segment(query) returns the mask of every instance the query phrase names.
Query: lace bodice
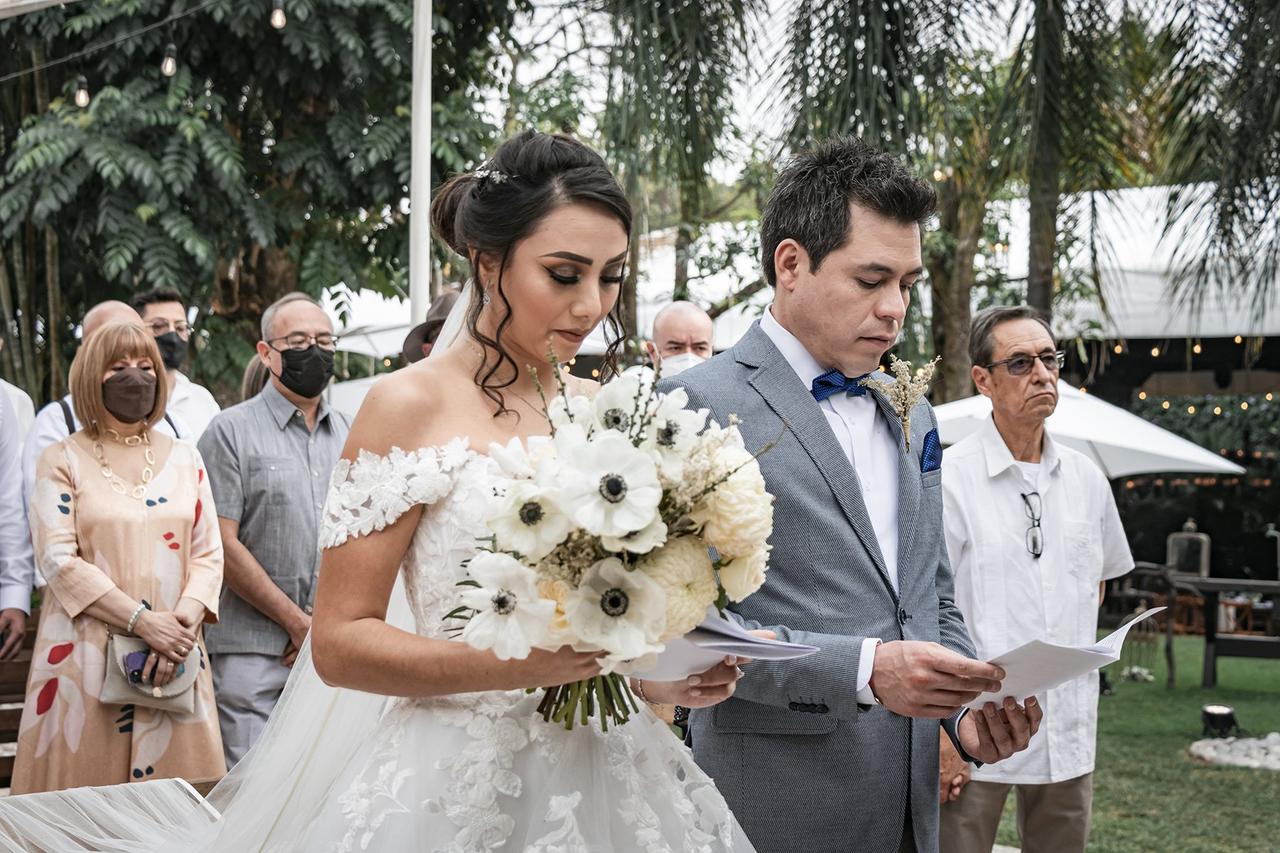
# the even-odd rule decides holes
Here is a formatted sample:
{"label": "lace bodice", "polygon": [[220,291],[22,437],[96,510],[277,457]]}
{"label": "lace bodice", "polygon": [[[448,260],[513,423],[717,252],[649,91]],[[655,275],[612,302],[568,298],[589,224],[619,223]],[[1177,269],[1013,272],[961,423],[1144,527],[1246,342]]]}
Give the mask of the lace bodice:
{"label": "lace bodice", "polygon": [[466,576],[464,564],[476,551],[479,541],[487,535],[483,514],[497,465],[488,457],[471,450],[463,437],[443,445],[404,451],[397,447],[383,457],[362,450],[355,461],[340,460],[333,473],[320,534],[320,548],[333,548],[352,538],[384,529],[417,504],[425,507],[401,567],[406,593],[419,635],[445,637],[444,616],[457,605],[457,582]]}

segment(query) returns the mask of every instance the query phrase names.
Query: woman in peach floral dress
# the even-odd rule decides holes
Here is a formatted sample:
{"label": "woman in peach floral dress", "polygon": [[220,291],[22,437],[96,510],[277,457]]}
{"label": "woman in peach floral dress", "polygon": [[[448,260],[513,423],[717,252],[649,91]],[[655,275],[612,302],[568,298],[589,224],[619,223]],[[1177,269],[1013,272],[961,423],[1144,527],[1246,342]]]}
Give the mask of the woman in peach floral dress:
{"label": "woman in peach floral dress", "polygon": [[[47,582],[19,734],[12,788],[13,794],[170,777],[205,779],[220,777],[225,769],[210,675],[201,638],[201,623],[215,621],[222,576],[222,549],[204,466],[195,447],[154,432],[150,427],[163,417],[167,388],[160,355],[150,334],[137,325],[117,324],[101,328],[82,345],[71,370],[72,395],[83,429],[42,453],[29,509],[37,564]],[[99,703],[105,672],[108,629],[124,632],[133,618],[133,631],[153,649],[144,670],[143,681],[160,685],[170,681],[193,644],[200,648],[194,712],[187,714],[140,706]]]}

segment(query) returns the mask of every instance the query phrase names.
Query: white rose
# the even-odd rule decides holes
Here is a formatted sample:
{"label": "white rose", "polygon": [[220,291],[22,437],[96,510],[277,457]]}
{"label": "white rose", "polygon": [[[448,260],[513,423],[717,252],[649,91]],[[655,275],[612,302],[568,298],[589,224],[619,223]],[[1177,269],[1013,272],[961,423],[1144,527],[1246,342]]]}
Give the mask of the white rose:
{"label": "white rose", "polygon": [[768,552],[767,547],[747,555],[734,558],[721,566],[719,574],[721,584],[731,601],[740,602],[758,590],[764,583],[767,570]]}
{"label": "white rose", "polygon": [[637,571],[641,571],[662,587],[666,595],[666,628],[661,637],[662,643],[684,635],[701,623],[709,606],[715,602],[718,592],[714,569],[705,543],[697,537],[687,536],[676,538],[642,558],[637,562]]}

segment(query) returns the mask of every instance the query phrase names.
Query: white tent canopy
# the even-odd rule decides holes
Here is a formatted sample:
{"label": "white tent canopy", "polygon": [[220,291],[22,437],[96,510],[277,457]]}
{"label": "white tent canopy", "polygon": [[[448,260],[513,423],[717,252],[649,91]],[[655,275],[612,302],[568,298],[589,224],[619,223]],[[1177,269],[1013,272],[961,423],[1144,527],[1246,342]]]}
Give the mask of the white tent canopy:
{"label": "white tent canopy", "polygon": [[[1244,469],[1212,452],[1122,409],[1058,381],[1059,400],[1055,413],[1046,420],[1046,429],[1055,440],[1088,456],[1100,467],[1109,479],[1140,474],[1176,472],[1242,474]],[[944,446],[954,444],[977,430],[991,416],[991,401],[985,396],[978,395],[935,407],[939,435]]]}
{"label": "white tent canopy", "polygon": [[64,5],[76,0],[0,0],[0,19],[19,15],[56,5]]}

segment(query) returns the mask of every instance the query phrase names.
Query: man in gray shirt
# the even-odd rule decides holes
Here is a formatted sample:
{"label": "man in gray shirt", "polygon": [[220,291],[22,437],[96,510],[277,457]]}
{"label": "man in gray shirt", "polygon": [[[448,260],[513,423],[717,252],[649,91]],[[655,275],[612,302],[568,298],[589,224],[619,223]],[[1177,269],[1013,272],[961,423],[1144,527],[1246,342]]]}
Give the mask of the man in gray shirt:
{"label": "man in gray shirt", "polygon": [[207,465],[225,551],[225,583],[220,602],[220,622],[206,627],[225,755],[230,769],[258,738],[287,680],[290,668],[311,625],[310,604],[319,561],[318,528],[331,474],[350,430],[345,415],[329,409],[321,397],[332,375],[336,339],[330,319],[312,298],[293,292],[264,311],[258,353],[272,376],[260,394],[215,416],[200,439],[198,447]]}

